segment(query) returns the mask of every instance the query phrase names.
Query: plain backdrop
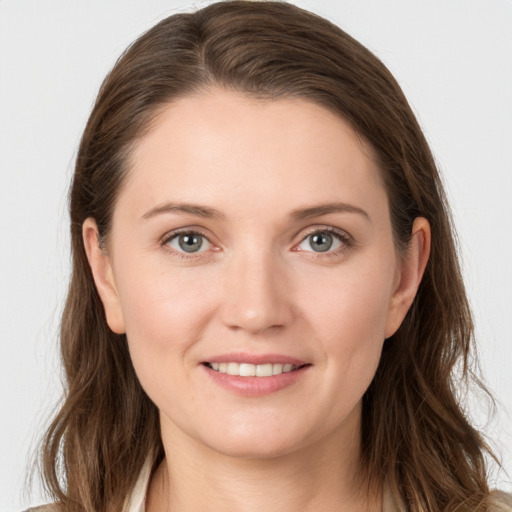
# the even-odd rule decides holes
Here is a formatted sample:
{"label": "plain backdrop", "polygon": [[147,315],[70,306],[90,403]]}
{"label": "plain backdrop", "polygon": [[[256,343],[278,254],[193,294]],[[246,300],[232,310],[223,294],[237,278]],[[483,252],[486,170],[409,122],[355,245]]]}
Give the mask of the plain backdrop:
{"label": "plain backdrop", "polygon": [[[89,0],[85,2],[62,0],[0,0],[0,461],[0,512],[14,512],[43,500],[36,484],[31,498],[24,496],[24,480],[30,457],[61,391],[57,341],[58,324],[69,272],[68,236],[66,195],[79,139],[100,83],[123,49],[138,35],[166,15],[207,4],[167,0]],[[512,317],[512,211],[512,2],[508,0],[430,0],[416,3],[405,0],[344,0],[318,1],[298,0],[294,3],[331,19],[375,52],[398,78],[430,142],[444,177],[459,234],[464,272],[475,316],[482,370],[487,383],[498,399],[497,415],[489,423],[487,409],[474,397],[468,402],[475,423],[489,435],[508,472],[512,476],[512,338],[508,324]],[[511,492],[511,477],[503,472],[494,475],[494,484]]]}

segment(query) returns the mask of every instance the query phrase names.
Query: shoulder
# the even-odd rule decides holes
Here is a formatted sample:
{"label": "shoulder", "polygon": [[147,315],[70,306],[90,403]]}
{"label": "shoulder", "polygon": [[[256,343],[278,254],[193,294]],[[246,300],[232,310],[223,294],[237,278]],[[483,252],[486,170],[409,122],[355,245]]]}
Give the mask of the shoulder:
{"label": "shoulder", "polygon": [[48,505],[44,505],[36,507],[30,508],[22,512],[58,512],[60,511],[59,507],[55,504],[46,504]]}
{"label": "shoulder", "polygon": [[495,491],[491,492],[490,499],[490,512],[512,512],[512,494],[501,491]]}
{"label": "shoulder", "polygon": [[[497,490],[490,493],[490,507],[489,512],[512,512],[512,494]],[[59,507],[55,504],[49,504],[28,509],[22,512],[59,512]],[[384,510],[395,510],[392,506],[390,509],[389,505],[384,507]],[[399,506],[396,510],[402,510]]]}

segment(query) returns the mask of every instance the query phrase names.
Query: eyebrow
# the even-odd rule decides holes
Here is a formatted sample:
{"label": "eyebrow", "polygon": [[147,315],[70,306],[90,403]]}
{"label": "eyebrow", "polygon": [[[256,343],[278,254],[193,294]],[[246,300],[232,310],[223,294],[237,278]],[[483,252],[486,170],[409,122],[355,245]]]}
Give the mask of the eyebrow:
{"label": "eyebrow", "polygon": [[304,220],[313,217],[335,213],[350,213],[359,214],[369,220],[370,220],[369,214],[364,210],[353,205],[341,202],[334,202],[336,203],[331,203],[314,206],[306,208],[296,209],[291,212],[290,218],[294,220]]}
{"label": "eyebrow", "polygon": [[[185,213],[204,218],[220,220],[225,219],[225,215],[219,211],[213,208],[195,204],[169,202],[151,209],[142,216],[143,221],[160,214],[171,213]],[[353,205],[341,202],[335,202],[333,203],[322,204],[304,208],[294,209],[290,214],[290,219],[294,221],[305,220],[314,217],[335,213],[352,213],[361,215],[370,221],[370,215],[364,210]]]}
{"label": "eyebrow", "polygon": [[185,213],[204,218],[221,220],[225,218],[224,214],[217,210],[209,207],[187,203],[178,203],[170,202],[151,209],[142,216],[143,221],[160,214],[171,213],[177,212],[178,213]]}

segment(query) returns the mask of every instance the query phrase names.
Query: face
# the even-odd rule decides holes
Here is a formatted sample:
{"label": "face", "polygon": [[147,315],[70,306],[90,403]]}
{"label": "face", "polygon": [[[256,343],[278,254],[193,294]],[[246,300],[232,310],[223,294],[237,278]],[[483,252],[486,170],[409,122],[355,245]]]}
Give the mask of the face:
{"label": "face", "polygon": [[116,203],[107,254],[97,250],[95,223],[89,219],[84,225],[84,236],[89,258],[111,329],[126,333],[131,357],[142,386],[160,411],[164,442],[194,443],[203,448],[238,457],[278,456],[321,442],[353,442],[359,428],[362,397],[376,372],[384,340],[397,329],[413,298],[419,280],[418,261],[408,263],[397,255],[392,237],[388,201],[379,170],[367,148],[343,120],[319,106],[301,99],[258,100],[236,93],[217,89],[173,102],[163,110],[151,129],[137,144],[130,161],[128,177]]}

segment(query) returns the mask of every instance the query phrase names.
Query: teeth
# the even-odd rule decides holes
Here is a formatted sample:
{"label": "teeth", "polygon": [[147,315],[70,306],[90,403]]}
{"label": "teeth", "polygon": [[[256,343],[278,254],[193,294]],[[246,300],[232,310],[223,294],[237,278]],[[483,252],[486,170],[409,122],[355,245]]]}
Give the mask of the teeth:
{"label": "teeth", "polygon": [[[239,375],[244,377],[249,376],[255,376],[257,372],[257,369],[255,365],[243,363],[239,365]],[[230,364],[236,365],[236,363],[232,363]]]}
{"label": "teeth", "polygon": [[284,365],[279,363],[274,363],[272,366],[272,373],[273,375],[277,375],[283,372],[283,369]]}
{"label": "teeth", "polygon": [[221,363],[208,363],[209,367],[216,371],[230,375],[246,377],[268,377],[285,373],[290,372],[297,369],[298,367],[291,364],[271,363],[256,365],[250,364],[248,363],[225,362]]}
{"label": "teeth", "polygon": [[264,364],[260,365],[256,365],[256,376],[259,377],[267,377],[272,376],[273,370],[273,365],[271,364]]}
{"label": "teeth", "polygon": [[227,363],[227,372],[225,372],[229,375],[239,375],[240,373],[240,365],[236,363],[230,362],[231,363]]}

